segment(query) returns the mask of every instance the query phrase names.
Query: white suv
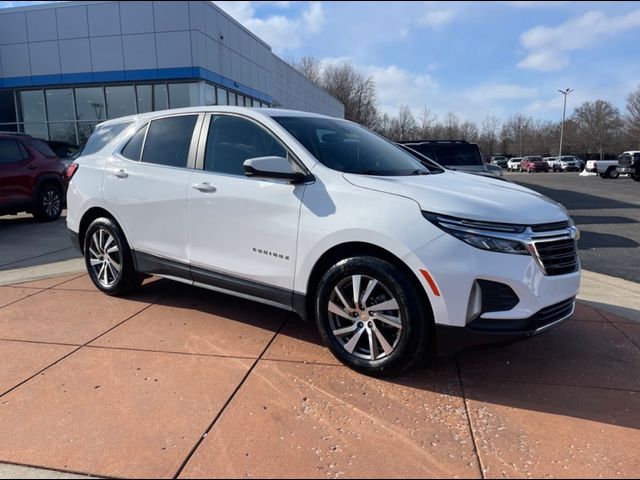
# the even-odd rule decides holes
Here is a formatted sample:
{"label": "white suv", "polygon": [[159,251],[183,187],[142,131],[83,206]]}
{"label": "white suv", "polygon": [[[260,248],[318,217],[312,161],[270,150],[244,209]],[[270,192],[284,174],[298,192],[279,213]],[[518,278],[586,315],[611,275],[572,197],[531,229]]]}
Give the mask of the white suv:
{"label": "white suv", "polygon": [[105,122],[97,127],[82,154],[70,168],[67,223],[73,239],[84,254],[88,271],[97,288],[110,295],[124,295],[139,286],[143,275],[152,274],[281,307],[315,322],[326,344],[341,362],[364,373],[380,375],[401,371],[427,353],[453,353],[470,346],[523,339],[554,326],[572,314],[580,279],[576,242],[577,231],[563,206],[523,187],[488,177],[446,170],[427,160],[423,163],[389,141],[354,123],[318,115],[285,110],[230,107],[201,107],[144,114]]}

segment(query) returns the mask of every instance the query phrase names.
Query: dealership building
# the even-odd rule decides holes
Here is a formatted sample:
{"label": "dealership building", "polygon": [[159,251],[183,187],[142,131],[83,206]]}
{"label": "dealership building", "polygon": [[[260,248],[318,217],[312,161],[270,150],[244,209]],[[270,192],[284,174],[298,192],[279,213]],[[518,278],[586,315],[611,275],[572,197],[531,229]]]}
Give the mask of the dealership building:
{"label": "dealership building", "polygon": [[237,105],[257,107],[278,107],[315,112],[336,117],[344,117],[344,107],[339,101],[312,83],[272,52],[270,46],[245,28],[214,4],[206,1],[95,1],[91,2],[64,2],[0,10],[0,131],[25,132],[37,137],[83,145],[97,123],[111,118],[163,109],[202,105]]}

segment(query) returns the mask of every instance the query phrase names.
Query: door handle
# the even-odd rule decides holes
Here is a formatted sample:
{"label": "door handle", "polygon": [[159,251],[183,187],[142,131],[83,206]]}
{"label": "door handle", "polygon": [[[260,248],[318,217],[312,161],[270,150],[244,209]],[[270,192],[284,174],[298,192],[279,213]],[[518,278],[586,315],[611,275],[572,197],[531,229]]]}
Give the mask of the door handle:
{"label": "door handle", "polygon": [[204,182],[200,184],[196,183],[192,184],[192,188],[193,188],[204,193],[215,193],[217,190],[217,188],[211,185],[207,182]]}
{"label": "door handle", "polygon": [[118,169],[120,170],[115,170],[113,173],[114,176],[123,179],[128,177],[128,173],[123,169]]}
{"label": "door handle", "polygon": [[31,164],[29,165],[28,165],[27,169],[32,170],[37,168],[37,165]]}

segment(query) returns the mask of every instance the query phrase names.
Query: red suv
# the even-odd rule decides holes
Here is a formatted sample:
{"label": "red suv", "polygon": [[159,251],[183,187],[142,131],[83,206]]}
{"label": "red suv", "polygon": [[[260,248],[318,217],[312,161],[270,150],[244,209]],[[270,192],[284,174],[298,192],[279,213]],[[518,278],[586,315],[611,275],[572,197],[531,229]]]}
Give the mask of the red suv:
{"label": "red suv", "polygon": [[68,182],[65,176],[65,166],[44,140],[38,139],[26,134],[0,133],[0,215],[13,214],[25,211],[31,213],[38,221],[51,221],[59,218],[62,211]]}
{"label": "red suv", "polygon": [[534,172],[549,172],[549,166],[547,162],[543,158],[539,156],[527,156],[523,158],[520,164],[520,171],[529,173]]}

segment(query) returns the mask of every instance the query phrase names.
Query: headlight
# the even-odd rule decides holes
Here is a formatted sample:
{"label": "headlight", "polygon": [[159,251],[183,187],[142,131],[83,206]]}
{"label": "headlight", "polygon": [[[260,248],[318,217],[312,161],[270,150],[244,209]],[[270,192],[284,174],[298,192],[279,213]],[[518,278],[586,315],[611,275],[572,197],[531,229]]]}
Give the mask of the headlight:
{"label": "headlight", "polygon": [[530,253],[525,244],[517,240],[503,238],[510,235],[516,235],[521,233],[525,230],[526,226],[484,222],[460,219],[435,214],[428,212],[422,212],[425,218],[444,231],[454,236],[468,244],[477,248],[489,251],[504,253],[523,255],[529,255]]}

